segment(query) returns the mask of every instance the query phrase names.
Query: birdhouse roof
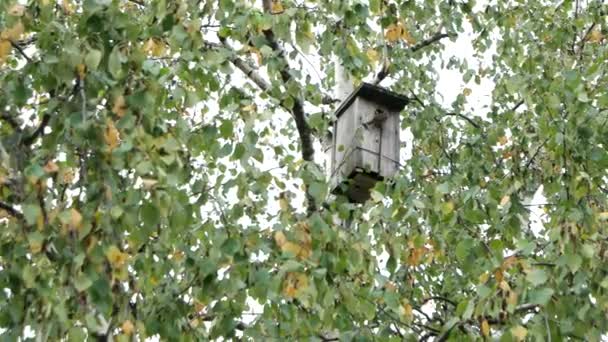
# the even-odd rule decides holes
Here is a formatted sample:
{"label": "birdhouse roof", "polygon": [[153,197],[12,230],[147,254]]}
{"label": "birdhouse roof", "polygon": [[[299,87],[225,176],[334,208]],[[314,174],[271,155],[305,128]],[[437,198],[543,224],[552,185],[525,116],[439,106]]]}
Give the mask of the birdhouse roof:
{"label": "birdhouse roof", "polygon": [[336,117],[339,117],[352,103],[357,97],[360,97],[383,106],[395,111],[401,111],[409,101],[407,97],[391,91],[385,88],[369,83],[363,82],[360,86],[355,89],[340,105],[336,111]]}

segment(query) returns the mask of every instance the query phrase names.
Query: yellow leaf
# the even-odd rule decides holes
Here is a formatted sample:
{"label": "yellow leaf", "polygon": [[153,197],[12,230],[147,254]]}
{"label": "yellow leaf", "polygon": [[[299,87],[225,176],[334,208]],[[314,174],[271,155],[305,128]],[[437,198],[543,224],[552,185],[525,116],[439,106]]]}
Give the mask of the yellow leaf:
{"label": "yellow leaf", "polygon": [[507,144],[509,140],[508,137],[503,135],[504,136],[499,137],[498,140],[499,143],[502,147],[502,145],[506,145]]}
{"label": "yellow leaf", "polygon": [[165,44],[153,38],[149,38],[144,45],[143,49],[147,54],[158,57],[164,55],[165,51]]}
{"label": "yellow leaf", "polygon": [[413,318],[413,308],[409,302],[406,302],[401,305],[400,312],[406,321],[407,322],[411,322]]}
{"label": "yellow leaf", "polygon": [[392,24],[387,27],[385,34],[385,38],[388,42],[392,43],[397,41],[400,38],[402,29],[400,23],[399,25],[393,24]]}
{"label": "yellow leaf", "polygon": [[514,291],[510,291],[506,301],[508,305],[514,307],[517,305],[518,301],[518,295]]}
{"label": "yellow leaf", "polygon": [[282,231],[279,231],[275,233],[274,237],[276,244],[280,247],[282,247],[287,241],[287,239],[285,235]]}
{"label": "yellow leaf", "polygon": [[81,63],[77,65],[76,68],[79,79],[84,79],[86,75],[86,66],[82,63]]}
{"label": "yellow leaf", "polygon": [[59,169],[59,168],[56,163],[52,161],[48,161],[43,168],[43,170],[47,173],[54,173],[58,171]]}
{"label": "yellow leaf", "polygon": [[604,212],[600,212],[598,216],[599,220],[603,221],[607,221],[608,219],[608,211]]}
{"label": "yellow leaf", "polygon": [[64,184],[68,184],[72,183],[75,177],[74,170],[70,168],[62,170],[62,180]]}
{"label": "yellow leaf", "polygon": [[497,282],[500,283],[503,281],[504,277],[502,268],[497,268],[494,272],[494,277]]}
{"label": "yellow leaf", "polygon": [[507,270],[518,263],[519,260],[518,260],[517,256],[513,255],[510,256],[504,259],[502,267]]}
{"label": "yellow leaf", "polygon": [[472,94],[472,90],[469,88],[464,88],[463,93],[464,96],[468,96]]}
{"label": "yellow leaf", "polygon": [[242,107],[242,110],[246,112],[255,112],[257,110],[257,106],[255,104],[251,104]]}
{"label": "yellow leaf", "polygon": [[73,5],[70,0],[62,0],[62,8],[67,15],[68,13],[68,15],[73,13],[74,9]]}
{"label": "yellow leaf", "polygon": [[487,272],[485,272],[479,276],[479,282],[480,284],[484,284],[488,281],[489,277],[489,273]]}
{"label": "yellow leaf", "polygon": [[0,39],[7,40],[16,40],[20,39],[20,38],[24,32],[24,26],[21,21],[18,21],[15,25],[8,29],[0,33]]}
{"label": "yellow leaf", "polygon": [[604,38],[604,37],[600,30],[598,29],[594,29],[588,36],[588,41],[594,43],[600,43]]}
{"label": "yellow leaf", "polygon": [[288,273],[284,281],[283,287],[283,291],[282,291],[285,296],[289,298],[293,298],[298,296],[304,291],[308,288],[309,284],[308,277],[303,273],[296,272]]}
{"label": "yellow leaf", "polygon": [[447,201],[449,202],[445,202],[442,206],[442,210],[444,214],[448,214],[453,212],[455,207],[454,203],[451,201]]}
{"label": "yellow leaf", "polygon": [[511,333],[516,340],[519,341],[523,341],[525,338],[527,334],[527,329],[520,325],[511,328]]}
{"label": "yellow leaf", "polygon": [[4,62],[6,58],[10,53],[12,47],[10,41],[6,40],[0,40],[0,64],[1,66]]}
{"label": "yellow leaf", "polygon": [[134,331],[134,327],[133,323],[129,320],[127,320],[122,323],[121,328],[124,334],[128,335],[132,335],[132,334]]}
{"label": "yellow leaf", "polygon": [[426,248],[422,247],[418,248],[410,248],[408,257],[407,262],[410,266],[416,266],[421,263],[420,262],[422,257],[426,251]]}
{"label": "yellow leaf", "polygon": [[499,282],[499,288],[505,292],[505,293],[511,291],[510,285],[506,282],[507,281],[502,280],[500,281]]}
{"label": "yellow leaf", "polygon": [[120,137],[119,132],[114,125],[113,121],[109,120],[106,123],[106,127],[104,131],[104,140],[110,149],[111,150],[115,149],[119,144],[120,140]]}
{"label": "yellow leaf", "polygon": [[30,251],[32,254],[36,254],[40,252],[42,249],[42,242],[40,241],[29,241],[29,245]]}
{"label": "yellow leaf", "polygon": [[296,256],[298,256],[300,253],[302,248],[298,245],[292,242],[288,241],[281,246],[281,250],[284,252],[286,252],[294,254]]}
{"label": "yellow leaf", "polygon": [[8,10],[8,14],[11,16],[15,16],[18,17],[23,16],[24,13],[26,8],[23,5],[19,4],[15,4]]}
{"label": "yellow leaf", "polygon": [[503,206],[507,205],[510,201],[510,196],[508,195],[506,195],[501,198],[500,205]]}
{"label": "yellow leaf", "polygon": [[82,216],[78,210],[74,208],[70,208],[70,229],[72,230],[76,230],[82,228]]}
{"label": "yellow leaf", "polygon": [[415,38],[413,38],[408,30],[403,27],[402,28],[401,38],[405,41],[410,45],[414,45],[416,42]]}
{"label": "yellow leaf", "polygon": [[116,114],[117,116],[122,117],[126,114],[127,108],[126,102],[124,97],[125,96],[121,95],[117,97],[116,97],[112,108],[112,112]]}
{"label": "yellow leaf", "polygon": [[485,319],[484,319],[481,324],[481,331],[483,335],[483,336],[488,337],[490,334],[490,326],[487,320]]}
{"label": "yellow leaf", "polygon": [[115,246],[111,246],[106,252],[106,257],[108,261],[113,269],[118,269],[125,265],[126,262],[128,258],[128,254],[122,252]]}
{"label": "yellow leaf", "polygon": [[388,281],[384,286],[386,290],[390,291],[391,292],[396,292],[397,288],[394,282]]}
{"label": "yellow leaf", "polygon": [[284,12],[284,8],[280,0],[272,0],[271,7],[271,13],[274,14],[279,14],[283,12]]}
{"label": "yellow leaf", "polygon": [[379,58],[379,54],[376,50],[372,49],[368,49],[366,53],[366,54],[368,58],[371,62],[375,63],[377,62]]}

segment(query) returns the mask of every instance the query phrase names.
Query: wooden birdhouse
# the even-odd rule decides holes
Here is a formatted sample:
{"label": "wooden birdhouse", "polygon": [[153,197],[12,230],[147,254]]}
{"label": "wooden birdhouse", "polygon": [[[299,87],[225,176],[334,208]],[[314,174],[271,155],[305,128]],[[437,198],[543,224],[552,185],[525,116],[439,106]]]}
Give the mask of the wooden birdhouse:
{"label": "wooden birdhouse", "polygon": [[334,193],[345,194],[351,202],[360,203],[365,202],[370,196],[370,190],[377,181],[393,176],[399,170],[400,134],[400,112],[408,102],[407,98],[381,87],[366,83],[361,83],[341,104],[335,113],[336,119],[334,123],[332,144],[327,152],[330,160],[330,182]]}

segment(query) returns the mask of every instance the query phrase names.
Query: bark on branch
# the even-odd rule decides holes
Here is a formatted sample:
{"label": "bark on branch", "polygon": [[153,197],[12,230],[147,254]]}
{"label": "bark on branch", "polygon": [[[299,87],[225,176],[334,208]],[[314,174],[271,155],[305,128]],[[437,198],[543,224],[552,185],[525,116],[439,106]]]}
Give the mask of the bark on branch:
{"label": "bark on branch", "polygon": [[21,221],[24,220],[24,217],[22,213],[18,211],[10,205],[4,202],[0,201],[0,209],[4,210],[6,212],[10,215],[16,218]]}
{"label": "bark on branch", "polygon": [[[432,36],[414,45],[410,46],[407,50],[411,52],[415,52],[420,50],[444,38],[454,36],[453,34],[445,33],[437,33]],[[389,68],[390,64],[387,60],[383,65],[381,70],[377,74],[372,83],[376,85],[378,84],[385,78],[389,75]]]}

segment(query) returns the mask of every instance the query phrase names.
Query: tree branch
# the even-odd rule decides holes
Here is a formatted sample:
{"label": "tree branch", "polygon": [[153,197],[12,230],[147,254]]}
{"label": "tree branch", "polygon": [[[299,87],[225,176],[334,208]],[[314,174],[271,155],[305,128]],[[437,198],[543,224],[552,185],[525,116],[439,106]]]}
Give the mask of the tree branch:
{"label": "tree branch", "polygon": [[25,220],[24,219],[24,217],[22,213],[18,211],[13,207],[7,203],[0,201],[0,209],[4,210],[6,212],[10,215],[16,218],[21,221]]}
{"label": "tree branch", "polygon": [[478,129],[482,128],[470,118],[464,115],[459,113],[449,112],[450,113],[445,113],[446,116],[455,116],[461,118],[465,120],[470,124],[476,128]]}
{"label": "tree branch", "polygon": [[32,63],[32,59],[27,55],[20,45],[11,40],[9,40],[12,47],[16,49],[19,53],[20,55],[26,59],[28,63]]}
{"label": "tree branch", "polygon": [[45,113],[43,116],[41,121],[39,125],[33,133],[29,136],[23,139],[22,142],[25,146],[28,146],[34,143],[37,138],[41,135],[42,135],[45,128],[48,124],[50,120],[51,117],[49,113]]}
{"label": "tree branch", "polygon": [[[450,328],[437,337],[436,341],[440,342],[442,341],[446,341],[449,337],[453,329],[467,324],[472,324],[476,322],[470,319],[469,320],[461,321],[456,323]],[[524,304],[517,307],[513,312],[513,314],[517,314],[526,313],[530,311],[536,310],[539,306],[535,304]],[[505,319],[489,317],[484,317],[488,322],[490,324],[503,324],[508,321],[505,317]]]}
{"label": "tree branch", "polygon": [[409,48],[410,52],[415,52],[428,46],[444,38],[454,36],[453,34],[445,33],[437,33],[431,37],[416,44]]}
{"label": "tree branch", "polygon": [[[432,36],[412,46],[407,49],[411,52],[416,52],[444,38],[454,36],[454,34],[442,33],[438,32]],[[389,69],[390,63],[384,62],[382,68],[378,73],[372,82],[372,84],[377,85],[385,78],[389,75]]]}

